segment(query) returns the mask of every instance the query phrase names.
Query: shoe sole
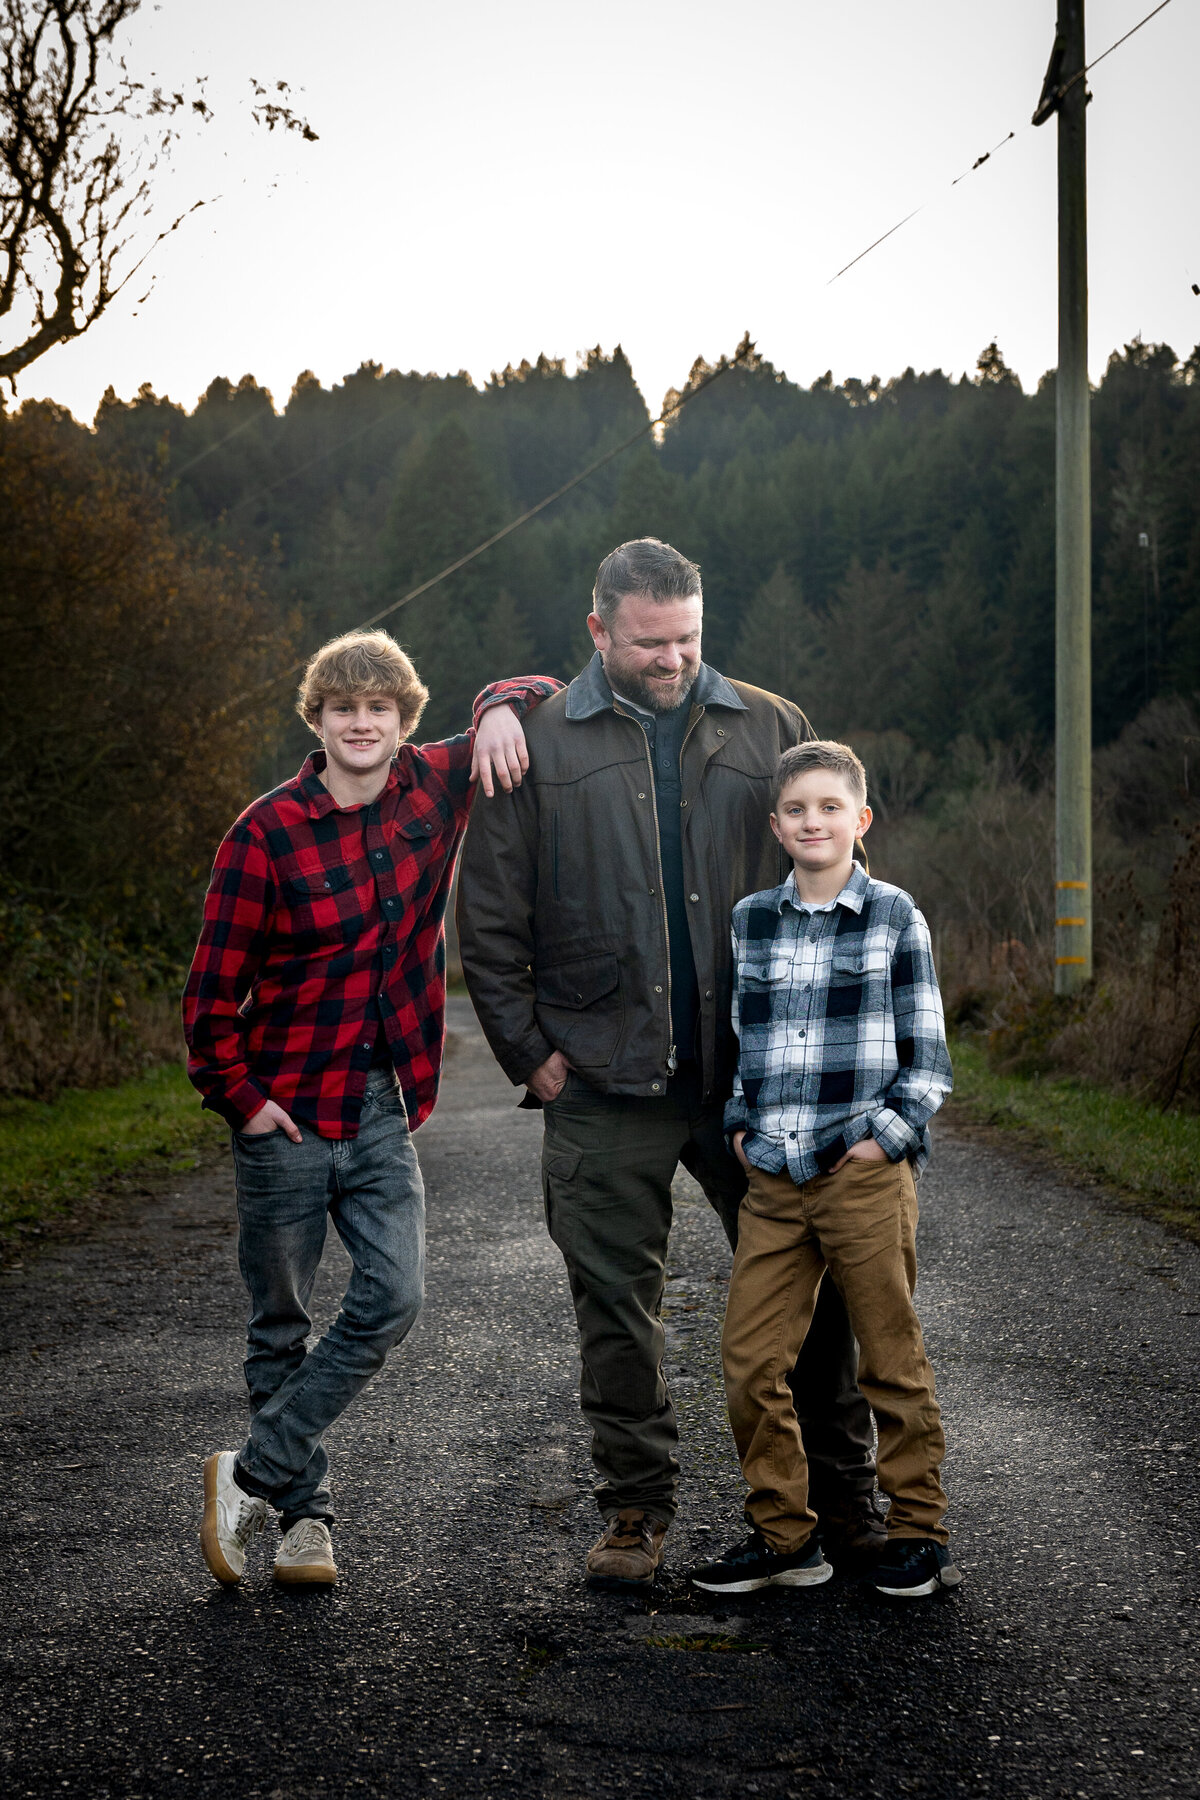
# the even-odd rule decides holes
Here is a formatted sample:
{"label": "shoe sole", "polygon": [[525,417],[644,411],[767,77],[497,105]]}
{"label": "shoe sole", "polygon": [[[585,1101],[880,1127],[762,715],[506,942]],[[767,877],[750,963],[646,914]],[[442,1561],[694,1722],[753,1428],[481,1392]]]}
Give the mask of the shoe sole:
{"label": "shoe sole", "polygon": [[654,1586],[658,1571],[657,1567],[648,1576],[640,1578],[610,1576],[587,1573],[584,1584],[590,1591],[609,1592],[644,1592]]}
{"label": "shoe sole", "polygon": [[219,1453],[215,1453],[207,1458],[204,1465],[204,1509],[200,1534],[200,1545],[206,1565],[216,1580],[223,1585],[234,1585],[240,1582],[243,1573],[233,1571],[221,1551],[217,1529],[217,1481]]}
{"label": "shoe sole", "polygon": [[800,1587],[820,1585],[829,1580],[835,1572],[829,1564],[823,1563],[819,1569],[781,1571],[773,1575],[734,1583],[709,1583],[692,1576],[692,1584],[706,1591],[718,1594],[753,1592],[772,1585],[788,1587]]}
{"label": "shoe sole", "polygon": [[886,1596],[903,1598],[916,1597],[926,1597],[933,1594],[941,1587],[951,1589],[960,1584],[963,1578],[961,1572],[953,1565],[947,1565],[928,1581],[917,1586],[898,1588],[886,1587],[875,1581],[876,1591]]}
{"label": "shoe sole", "polygon": [[275,1565],[273,1572],[274,1580],[284,1584],[333,1585],[337,1580],[337,1569],[325,1564],[313,1564],[311,1565]]}

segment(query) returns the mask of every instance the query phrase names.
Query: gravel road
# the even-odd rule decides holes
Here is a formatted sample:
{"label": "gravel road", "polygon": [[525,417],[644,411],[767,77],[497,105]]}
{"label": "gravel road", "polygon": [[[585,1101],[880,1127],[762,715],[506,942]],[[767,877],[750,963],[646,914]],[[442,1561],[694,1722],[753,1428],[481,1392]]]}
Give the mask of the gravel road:
{"label": "gravel road", "polygon": [[[333,1796],[801,1796],[1152,1796],[1199,1793],[1197,1359],[1200,1250],[1123,1211],[1093,1188],[1074,1188],[974,1141],[942,1132],[922,1192],[920,1303],[948,1427],[951,1524],[964,1587],[928,1603],[891,1603],[838,1579],[816,1590],[719,1601],[689,1595],[682,1571],[740,1533],[740,1483],[723,1419],[716,1350],[728,1254],[699,1190],[682,1178],[668,1294],[670,1371],[684,1429],[684,1499],[662,1588],[651,1603],[586,1593],[580,1567],[596,1527],[565,1275],[543,1228],[537,1173],[540,1126],[492,1065],[465,1001],[455,1001],[444,1099],[418,1140],[429,1192],[429,1299],[413,1335],[331,1437],[342,1581],[331,1594],[274,1590],[264,1538],[239,1589],[218,1590],[197,1554],[202,1456],[241,1439],[243,1298],[236,1267],[230,1158],[80,1239],[65,1240],[1,1277],[0,1407],[10,1498],[4,1509],[3,1787],[7,1794],[329,1800]],[[347,1263],[332,1244],[319,1282],[318,1324],[335,1309]]]}

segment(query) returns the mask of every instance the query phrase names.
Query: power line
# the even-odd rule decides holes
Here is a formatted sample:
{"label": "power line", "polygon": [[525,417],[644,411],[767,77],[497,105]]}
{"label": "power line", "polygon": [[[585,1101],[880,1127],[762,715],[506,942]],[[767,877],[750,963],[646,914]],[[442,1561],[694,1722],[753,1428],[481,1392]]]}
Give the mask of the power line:
{"label": "power line", "polygon": [[[1054,109],[1065,94],[1092,69],[1125,43],[1170,4],[1170,0],[1161,0],[1159,4],[1107,48],[1058,86],[1052,86],[1048,79],[1032,123],[1039,124]],[[830,286],[897,232],[929,204],[928,200],[923,202],[842,267],[825,285]],[[988,161],[1000,149],[1016,137],[1016,130],[1011,130],[993,149],[980,155],[970,167],[949,184],[953,188]]]}
{"label": "power line", "polygon": [[[745,365],[753,352],[753,345],[746,339],[731,359],[724,359],[676,398],[662,413],[593,461],[568,481],[517,516],[466,553],[361,623],[356,629],[369,629],[456,573],[577,487],[657,428],[677,418],[682,409],[720,377],[736,367]],[[234,697],[220,711],[224,714],[266,693],[303,670],[309,661],[306,657],[248,691]]]}
{"label": "power line", "polygon": [[1098,56],[1094,58],[1078,71],[1059,92],[1065,92],[1067,87],[1071,86],[1080,79],[1139,31],[1169,4],[1171,0],[1161,0],[1160,4],[1156,6],[1126,33],[1111,44]]}
{"label": "power line", "polygon": [[[752,347],[748,342],[730,360],[723,360],[658,416],[592,462],[570,480],[513,519],[475,547],[364,621],[358,629],[369,629],[462,569],[555,503],[659,427],[676,418],[682,408],[720,376],[747,360]],[[1074,84],[1131,38],[1170,4],[1170,0],[1162,0],[1148,14],[1054,91],[1047,81],[1035,120],[1048,115],[1047,99],[1056,104]],[[228,517],[353,442],[391,415],[387,412],[365,423],[362,427],[240,501],[227,511]],[[268,692],[305,668],[307,657],[263,683],[235,697],[220,712],[225,713]],[[924,210],[929,201],[920,204],[848,262],[826,283],[830,286]],[[969,168],[950,182],[951,187],[961,184],[1018,135],[1012,129],[996,145],[976,158]]]}

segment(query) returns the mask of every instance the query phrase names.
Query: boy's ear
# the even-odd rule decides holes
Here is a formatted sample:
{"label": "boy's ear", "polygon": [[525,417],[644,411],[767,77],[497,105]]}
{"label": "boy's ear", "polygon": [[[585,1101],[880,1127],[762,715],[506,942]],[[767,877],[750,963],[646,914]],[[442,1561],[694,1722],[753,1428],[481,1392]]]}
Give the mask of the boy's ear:
{"label": "boy's ear", "polygon": [[873,821],[873,812],[869,806],[864,806],[860,814],[856,835],[860,839],[865,836]]}
{"label": "boy's ear", "polygon": [[782,842],[781,835],[776,814],[773,810],[769,816],[769,821],[772,832],[778,841]]}

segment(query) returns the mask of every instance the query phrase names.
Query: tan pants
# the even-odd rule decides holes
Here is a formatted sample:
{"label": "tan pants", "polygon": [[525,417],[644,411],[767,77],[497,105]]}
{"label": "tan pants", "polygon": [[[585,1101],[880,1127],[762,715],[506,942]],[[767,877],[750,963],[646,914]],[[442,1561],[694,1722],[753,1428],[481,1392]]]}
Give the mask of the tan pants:
{"label": "tan pants", "polygon": [[807,1334],[822,1278],[827,1268],[842,1297],[860,1347],[859,1383],[874,1412],[878,1434],[878,1483],[891,1500],[889,1535],[948,1540],[941,1523],[947,1504],[938,1473],[946,1450],[934,1382],[912,1298],[916,1280],[915,1237],[918,1207],[910,1164],[850,1159],[840,1170],[797,1187],[788,1176],[753,1170],[742,1207],[722,1342],[725,1379],[731,1424],[749,1491],[745,1512],[774,1550],[791,1554],[808,1539],[817,1521],[808,1504],[808,1469],[787,1378]]}

